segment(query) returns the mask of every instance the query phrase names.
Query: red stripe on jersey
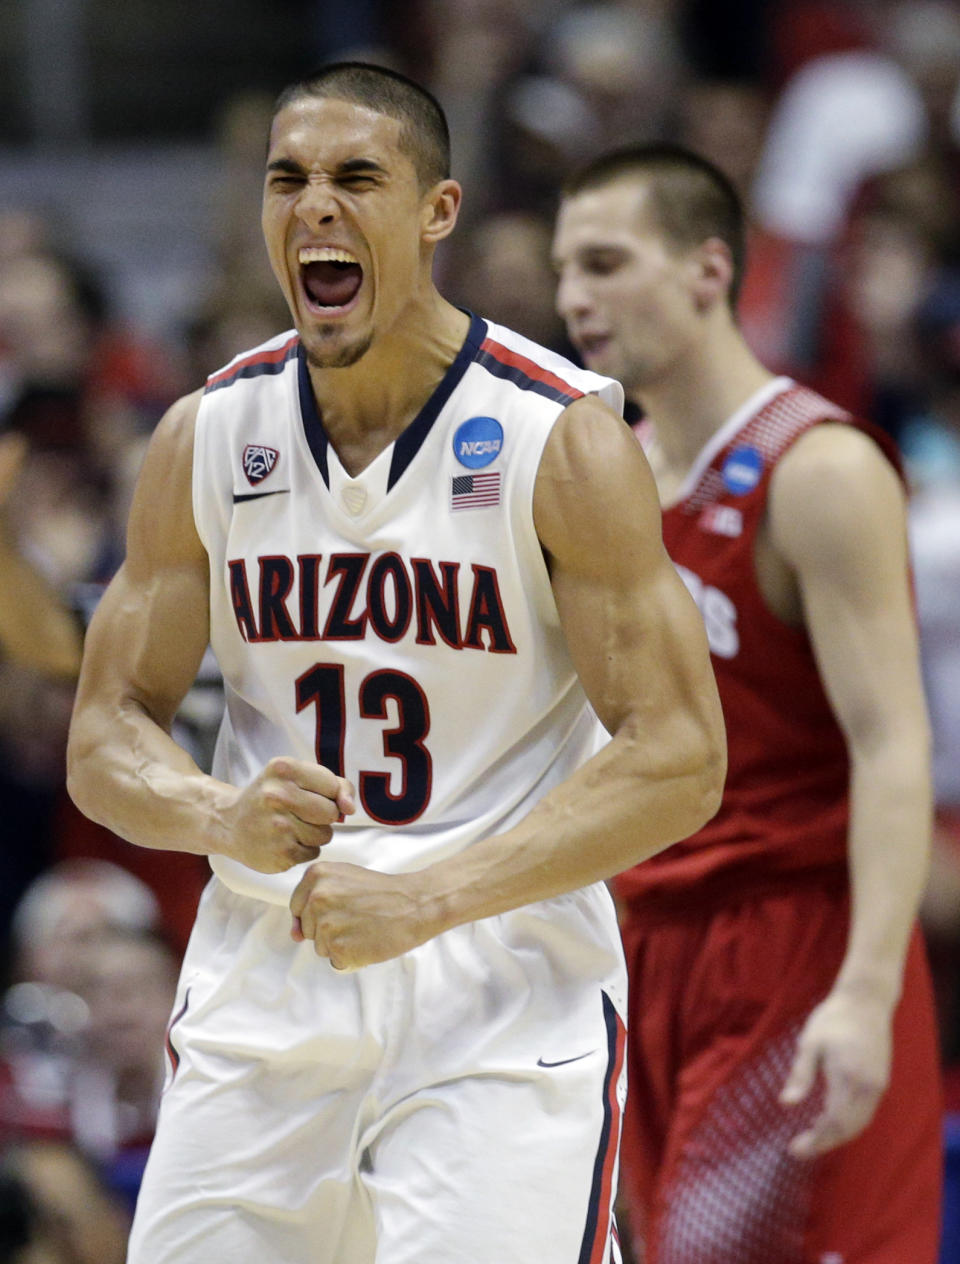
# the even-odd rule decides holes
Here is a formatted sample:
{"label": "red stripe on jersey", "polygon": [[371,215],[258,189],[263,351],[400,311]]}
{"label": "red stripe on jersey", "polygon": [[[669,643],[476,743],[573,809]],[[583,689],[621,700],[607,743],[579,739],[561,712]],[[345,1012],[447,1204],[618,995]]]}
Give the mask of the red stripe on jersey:
{"label": "red stripe on jersey", "polygon": [[576,399],[584,397],[584,393],[563,379],[540,366],[532,360],[515,352],[487,337],[482,344],[480,350],[485,352],[504,365],[516,369],[535,381],[541,382],[562,393]]}
{"label": "red stripe on jersey", "polygon": [[263,364],[270,364],[277,363],[285,358],[291,348],[299,338],[298,334],[293,336],[280,347],[270,351],[261,352],[251,355],[232,364],[207,379],[207,387],[215,385],[233,376],[246,368],[253,367]]}

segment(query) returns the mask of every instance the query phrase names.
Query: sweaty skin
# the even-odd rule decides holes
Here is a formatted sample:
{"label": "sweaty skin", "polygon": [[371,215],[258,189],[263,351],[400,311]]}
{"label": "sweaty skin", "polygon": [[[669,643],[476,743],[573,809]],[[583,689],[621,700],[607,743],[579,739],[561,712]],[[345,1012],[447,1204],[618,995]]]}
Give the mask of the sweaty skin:
{"label": "sweaty skin", "polygon": [[[534,512],[569,650],[587,694],[613,738],[603,750],[542,800],[518,826],[418,872],[389,876],[344,863],[311,864],[291,899],[292,936],[309,939],[337,968],[353,968],[398,955],[445,929],[604,879],[698,828],[719,806],[725,766],[723,724],[702,621],[662,547],[656,490],[645,459],[617,415],[590,396],[569,406],[550,434],[536,483]],[[231,786],[203,773],[169,735],[173,717],[196,672],[208,638],[208,572],[191,505],[192,445],[199,394],[175,404],[153,435],[132,505],[126,560],[101,602],[90,628],[68,751],[70,792],[83,811],[139,845],[235,857],[254,869],[275,873],[318,855],[340,816],[354,810],[350,783],[312,762],[274,758],[246,788]],[[331,443],[351,475],[365,468],[416,415],[463,343],[467,318],[438,294],[430,275],[434,248],[455,226],[461,191],[451,179],[421,189],[395,120],[342,100],[310,98],[285,108],[273,122],[262,218],[268,252],[308,355],[311,382]],[[301,281],[301,250],[347,250],[363,270],[360,288],[342,309],[320,309]]]}

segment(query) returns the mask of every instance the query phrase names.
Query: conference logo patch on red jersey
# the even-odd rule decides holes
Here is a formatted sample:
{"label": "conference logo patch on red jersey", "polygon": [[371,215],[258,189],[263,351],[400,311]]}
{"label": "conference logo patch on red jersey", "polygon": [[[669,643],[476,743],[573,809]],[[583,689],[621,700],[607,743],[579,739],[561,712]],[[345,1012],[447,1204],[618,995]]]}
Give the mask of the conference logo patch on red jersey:
{"label": "conference logo patch on red jersey", "polygon": [[249,444],[244,449],[242,457],[243,468],[248,481],[252,485],[256,485],[268,476],[275,466],[279,457],[279,452],[275,449],[263,445]]}
{"label": "conference logo patch on red jersey", "polygon": [[732,506],[717,504],[711,504],[706,507],[698,519],[698,524],[701,530],[731,538],[738,538],[743,532],[743,516],[741,510]]}
{"label": "conference logo patch on red jersey", "polygon": [[754,489],[760,481],[764,468],[764,460],[759,450],[751,445],[745,445],[737,448],[730,453],[720,471],[724,487],[734,495],[745,495]]}

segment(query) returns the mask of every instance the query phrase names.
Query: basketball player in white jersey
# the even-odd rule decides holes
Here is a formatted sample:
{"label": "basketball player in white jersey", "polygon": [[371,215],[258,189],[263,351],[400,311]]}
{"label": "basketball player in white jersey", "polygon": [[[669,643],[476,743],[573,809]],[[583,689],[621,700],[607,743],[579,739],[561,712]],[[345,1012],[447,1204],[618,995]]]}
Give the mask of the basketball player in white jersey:
{"label": "basketball player in white jersey", "polygon": [[[271,131],[263,200],[265,242],[297,329],[241,356],[169,412],[154,436],[131,511],[127,558],[91,624],[70,744],[70,788],[82,809],[138,845],[209,854],[214,874],[201,903],[168,1035],[169,1077],[130,1244],[134,1264],[286,1261],[316,1264],[604,1264],[619,1257],[612,1213],[623,1080],[625,977],[615,916],[603,880],[697,828],[717,808],[724,769],[722,723],[700,616],[661,548],[658,502],[644,457],[619,418],[620,387],[446,302],[431,282],[433,248],[454,229],[461,193],[448,174],[446,123],[435,101],[409,80],[380,68],[351,64],[329,67],[281,96]],[[209,639],[224,674],[227,704],[211,776],[202,772],[167,734]]]}

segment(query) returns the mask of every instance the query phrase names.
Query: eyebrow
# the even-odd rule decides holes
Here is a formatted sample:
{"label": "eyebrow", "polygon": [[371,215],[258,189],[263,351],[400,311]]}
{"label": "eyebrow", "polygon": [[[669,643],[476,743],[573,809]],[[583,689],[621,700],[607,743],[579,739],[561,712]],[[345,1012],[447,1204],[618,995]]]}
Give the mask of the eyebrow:
{"label": "eyebrow", "polygon": [[272,161],[267,164],[266,171],[275,171],[290,174],[306,174],[305,169],[298,163],[290,159],[281,158]]}
{"label": "eyebrow", "polygon": [[388,171],[373,159],[355,158],[346,161],[340,164],[337,169],[338,174],[352,174],[360,172],[373,172],[386,175]]}
{"label": "eyebrow", "polygon": [[626,247],[620,243],[606,242],[591,242],[578,245],[565,257],[551,255],[551,266],[558,270],[567,259],[588,259],[598,255],[621,254],[626,252]]}
{"label": "eyebrow", "polygon": [[[336,175],[347,175],[359,173],[370,172],[388,175],[387,170],[374,160],[365,158],[347,159],[336,167]],[[307,169],[293,159],[287,158],[278,158],[268,163],[266,170],[280,172],[293,175],[308,175]]]}

